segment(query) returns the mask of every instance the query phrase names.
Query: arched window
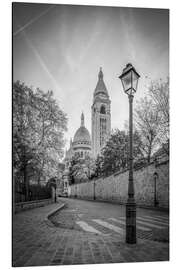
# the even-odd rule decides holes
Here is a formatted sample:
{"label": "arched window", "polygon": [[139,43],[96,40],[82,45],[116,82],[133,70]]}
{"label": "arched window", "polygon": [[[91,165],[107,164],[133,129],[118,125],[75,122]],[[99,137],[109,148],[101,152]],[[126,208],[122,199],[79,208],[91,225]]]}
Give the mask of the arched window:
{"label": "arched window", "polygon": [[100,113],[102,114],[106,114],[105,106],[103,104],[100,109]]}

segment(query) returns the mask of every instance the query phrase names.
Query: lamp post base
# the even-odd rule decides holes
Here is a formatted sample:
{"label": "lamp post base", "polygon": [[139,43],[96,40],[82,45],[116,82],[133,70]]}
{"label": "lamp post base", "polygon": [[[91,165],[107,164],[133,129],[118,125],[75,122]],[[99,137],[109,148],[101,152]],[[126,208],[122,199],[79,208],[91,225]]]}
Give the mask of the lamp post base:
{"label": "lamp post base", "polygon": [[136,204],[134,200],[135,199],[129,198],[126,204],[126,243],[133,244],[135,244],[137,242],[136,239]]}

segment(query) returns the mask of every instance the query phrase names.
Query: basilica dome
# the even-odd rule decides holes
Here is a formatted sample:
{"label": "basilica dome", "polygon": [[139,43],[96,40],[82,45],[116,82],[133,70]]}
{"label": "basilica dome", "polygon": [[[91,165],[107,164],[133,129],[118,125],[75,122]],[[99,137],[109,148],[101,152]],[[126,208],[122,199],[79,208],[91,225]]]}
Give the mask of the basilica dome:
{"label": "basilica dome", "polygon": [[81,126],[76,132],[74,136],[73,144],[78,143],[87,143],[91,144],[91,141],[89,132],[86,127]]}
{"label": "basilica dome", "polygon": [[91,145],[91,140],[89,132],[85,126],[84,125],[84,115],[82,112],[81,119],[81,125],[76,132],[74,136],[73,145],[74,146],[78,144],[85,145]]}
{"label": "basilica dome", "polygon": [[73,143],[73,150],[80,153],[82,151],[84,152],[85,150],[85,154],[89,153],[90,150],[91,152],[91,140],[89,132],[85,126],[84,125],[84,115],[82,112],[81,119],[81,125],[76,132],[74,136]]}

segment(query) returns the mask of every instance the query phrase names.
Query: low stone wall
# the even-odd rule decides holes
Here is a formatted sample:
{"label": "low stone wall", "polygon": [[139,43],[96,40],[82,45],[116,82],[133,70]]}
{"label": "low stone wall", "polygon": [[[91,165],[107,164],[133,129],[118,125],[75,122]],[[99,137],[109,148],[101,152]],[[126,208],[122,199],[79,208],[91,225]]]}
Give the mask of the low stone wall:
{"label": "low stone wall", "polygon": [[50,199],[41,200],[33,201],[23,202],[19,203],[15,203],[14,208],[14,213],[18,213],[18,212],[30,209],[44,206],[52,203],[53,202],[52,198]]}
{"label": "low stone wall", "polygon": [[[153,163],[147,166],[137,170],[134,173],[135,198],[137,205],[142,206],[154,206],[155,200],[155,192],[159,207],[167,209],[169,208],[169,161],[159,163],[156,167]],[[128,179],[129,171],[124,171],[126,172],[117,173],[108,177],[95,180],[85,183],[76,184],[69,187],[69,196],[84,199],[103,201],[118,202],[123,204],[127,201],[128,187]],[[157,174],[156,187],[155,186],[155,173]]]}

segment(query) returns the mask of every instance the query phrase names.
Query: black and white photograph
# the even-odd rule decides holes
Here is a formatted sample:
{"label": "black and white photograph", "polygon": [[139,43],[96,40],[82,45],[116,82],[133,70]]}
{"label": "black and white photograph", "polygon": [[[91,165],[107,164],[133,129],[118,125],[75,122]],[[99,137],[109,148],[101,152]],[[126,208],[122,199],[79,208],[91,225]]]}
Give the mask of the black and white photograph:
{"label": "black and white photograph", "polygon": [[64,4],[65,3],[44,3],[12,2],[12,11],[12,266],[16,267],[128,263],[169,261],[169,192],[170,188],[169,169],[170,142],[169,129],[169,8],[153,8],[97,5]]}

